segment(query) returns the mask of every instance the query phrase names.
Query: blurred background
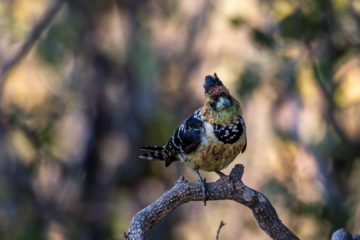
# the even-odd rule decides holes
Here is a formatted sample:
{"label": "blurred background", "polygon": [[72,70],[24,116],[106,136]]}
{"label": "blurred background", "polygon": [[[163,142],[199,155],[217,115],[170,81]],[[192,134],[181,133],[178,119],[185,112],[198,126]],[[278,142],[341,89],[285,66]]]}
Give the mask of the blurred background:
{"label": "blurred background", "polygon": [[[28,54],[2,78],[0,140],[0,239],[32,239],[122,239],[134,214],[161,196],[183,174],[188,181],[197,180],[192,172],[178,162],[166,168],[162,162],[138,159],[140,145],[165,144],[176,127],[204,102],[202,85],[205,75],[216,73],[243,106],[248,136],[248,148],[224,172],[228,174],[236,162],[245,165],[244,183],[264,193],[274,205],[282,221],[302,239],[329,239],[333,231],[342,227],[353,233],[360,232],[360,0],[266,0],[243,1],[233,0],[215,1],[167,0],[153,1],[131,0],[71,0],[60,3],[56,15]],[[149,239],[214,239],[221,219],[226,223],[220,234],[221,239],[270,239],[260,228],[248,208],[230,201],[215,201],[204,207],[202,202],[190,202],[178,208],[152,229]],[[54,2],[45,0],[0,0],[0,66],[16,52]],[[201,172],[210,181],[216,181],[217,174]]]}

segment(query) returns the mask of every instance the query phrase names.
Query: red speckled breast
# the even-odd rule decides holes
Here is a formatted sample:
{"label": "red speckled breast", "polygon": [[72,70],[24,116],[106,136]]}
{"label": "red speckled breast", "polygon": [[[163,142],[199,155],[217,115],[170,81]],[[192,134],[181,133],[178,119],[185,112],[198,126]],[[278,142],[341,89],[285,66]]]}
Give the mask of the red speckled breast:
{"label": "red speckled breast", "polygon": [[246,135],[244,134],[238,141],[232,144],[226,144],[219,142],[213,142],[205,145],[201,145],[194,153],[189,154],[186,158],[181,160],[186,164],[192,169],[199,169],[207,171],[219,171],[228,166],[236,157],[242,150],[245,146],[246,142]]}

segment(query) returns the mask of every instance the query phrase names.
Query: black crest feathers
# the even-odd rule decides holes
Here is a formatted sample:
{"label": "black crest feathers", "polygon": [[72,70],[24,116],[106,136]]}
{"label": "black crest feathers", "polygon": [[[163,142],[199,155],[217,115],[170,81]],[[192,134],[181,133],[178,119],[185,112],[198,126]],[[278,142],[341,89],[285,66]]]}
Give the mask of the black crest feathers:
{"label": "black crest feathers", "polygon": [[204,85],[205,93],[209,93],[212,88],[219,86],[223,86],[223,84],[218,77],[216,73],[214,73],[214,76],[209,75],[205,77],[205,81]]}

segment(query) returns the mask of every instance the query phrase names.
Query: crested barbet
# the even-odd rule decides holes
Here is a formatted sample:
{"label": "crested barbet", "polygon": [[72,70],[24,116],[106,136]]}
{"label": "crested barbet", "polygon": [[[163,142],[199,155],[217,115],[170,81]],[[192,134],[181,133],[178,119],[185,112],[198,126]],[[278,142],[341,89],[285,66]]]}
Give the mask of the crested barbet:
{"label": "crested barbet", "polygon": [[175,161],[179,161],[183,162],[190,168],[191,168],[202,183],[202,190],[204,194],[204,204],[206,204],[206,190],[205,179],[202,179],[198,171],[200,169],[206,171],[214,171],[221,177],[225,175],[220,171],[229,165],[236,157],[240,153],[244,152],[247,144],[246,129],[245,123],[242,114],[242,109],[238,101],[230,95],[229,91],[223,84],[215,73],[214,76],[206,76],[204,85],[205,93],[205,102],[203,106],[198,109],[177,128],[166,145],[162,146],[150,146],[142,147],[141,150],[149,151],[139,157],[150,160],[156,159],[164,161],[166,167]]}

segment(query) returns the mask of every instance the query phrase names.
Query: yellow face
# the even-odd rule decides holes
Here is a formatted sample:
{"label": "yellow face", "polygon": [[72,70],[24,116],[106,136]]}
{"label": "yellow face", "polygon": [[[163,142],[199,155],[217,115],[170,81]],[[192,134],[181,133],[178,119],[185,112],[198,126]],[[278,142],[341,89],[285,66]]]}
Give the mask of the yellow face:
{"label": "yellow face", "polygon": [[214,76],[206,76],[204,85],[205,93],[205,102],[202,108],[201,113],[205,120],[210,123],[215,124],[227,124],[237,120],[241,116],[242,112],[240,105],[230,94],[227,88],[223,84],[220,80],[215,73]]}
{"label": "yellow face", "polygon": [[230,123],[238,119],[242,115],[242,111],[240,105],[237,100],[233,98],[226,92],[218,92],[215,94],[205,94],[205,103],[202,108],[201,113],[204,117],[206,121],[215,124],[225,124]]}

